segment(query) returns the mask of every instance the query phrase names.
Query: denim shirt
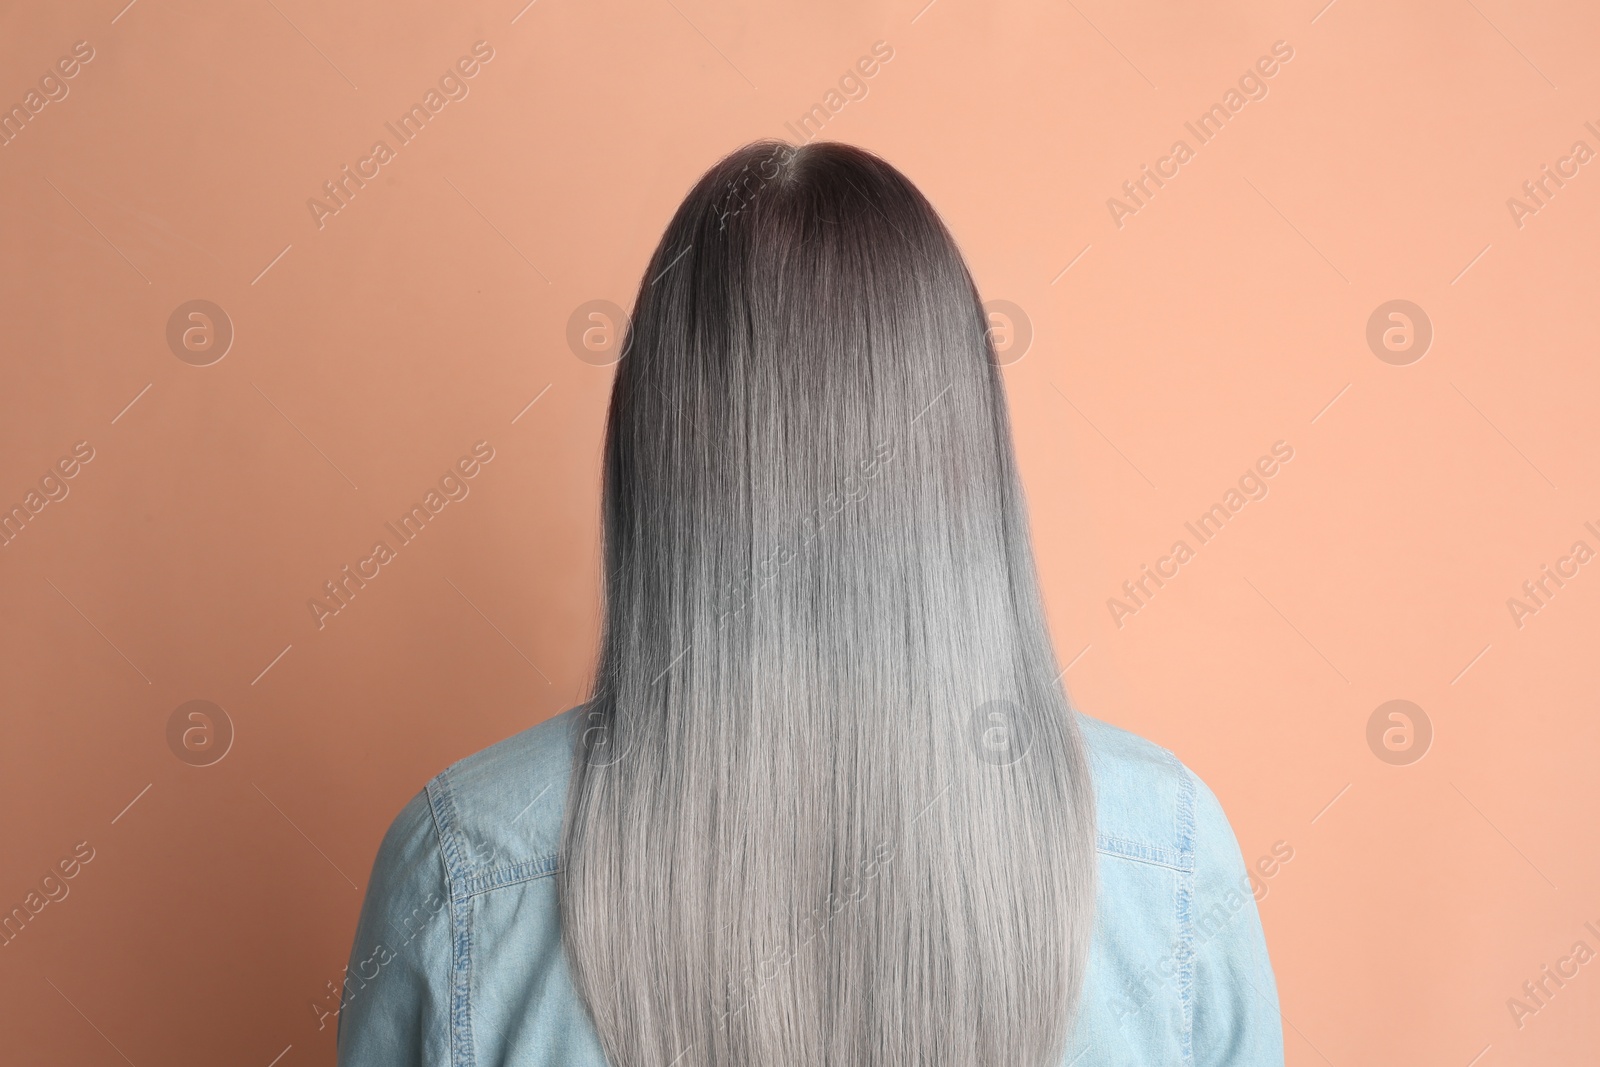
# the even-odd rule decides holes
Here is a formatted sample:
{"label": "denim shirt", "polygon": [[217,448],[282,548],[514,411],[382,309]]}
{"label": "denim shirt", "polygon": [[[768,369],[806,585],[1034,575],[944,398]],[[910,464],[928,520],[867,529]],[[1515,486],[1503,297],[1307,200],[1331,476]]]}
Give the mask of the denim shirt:
{"label": "denim shirt", "polygon": [[[460,761],[435,777],[398,814],[377,853],[344,982],[337,1037],[339,1067],[500,1067],[504,1065],[606,1067],[599,1039],[563,958],[556,878],[576,707]],[[1247,870],[1226,816],[1213,792],[1167,750],[1114,726],[1080,715],[1097,794],[1098,896],[1090,957],[1079,1014],[1061,1065],[1220,1065],[1262,1067],[1284,1063],[1277,991]]]}

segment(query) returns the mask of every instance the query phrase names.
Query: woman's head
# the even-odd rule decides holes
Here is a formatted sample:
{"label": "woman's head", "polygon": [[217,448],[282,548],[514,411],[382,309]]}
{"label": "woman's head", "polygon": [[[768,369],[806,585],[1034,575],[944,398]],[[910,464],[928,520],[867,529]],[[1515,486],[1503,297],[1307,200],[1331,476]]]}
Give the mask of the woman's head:
{"label": "woman's head", "polygon": [[1000,378],[979,297],[952,237],[918,189],[882,159],[847,145],[756,143],[731,154],[700,179],[673,217],[643,277],[613,389],[603,461],[606,604],[601,654],[569,798],[562,875],[564,931],[576,978],[614,1064],[687,1063],[1043,1063],[1059,1049],[1082,976],[1093,897],[1092,800],[1081,740],[1061,689],[1038,595]]}
{"label": "woman's head", "polygon": [[[695,612],[672,623],[693,627],[696,641],[708,642],[773,585],[774,556],[805,553],[819,562],[873,564],[855,592],[836,590],[833,608],[843,607],[912,559],[941,566],[941,587],[978,582],[1005,588],[1009,540],[1016,538],[1012,461],[1003,393],[978,295],[953,240],[925,198],[894,167],[848,145],[759,142],[726,157],[697,183],[669,225],[642,281],[614,390],[608,427],[605,498],[610,574],[624,584],[652,577],[634,567],[671,543],[675,573],[697,579],[691,598],[650,600],[653,607]],[[802,565],[793,571],[819,579],[845,577],[841,569]]]}

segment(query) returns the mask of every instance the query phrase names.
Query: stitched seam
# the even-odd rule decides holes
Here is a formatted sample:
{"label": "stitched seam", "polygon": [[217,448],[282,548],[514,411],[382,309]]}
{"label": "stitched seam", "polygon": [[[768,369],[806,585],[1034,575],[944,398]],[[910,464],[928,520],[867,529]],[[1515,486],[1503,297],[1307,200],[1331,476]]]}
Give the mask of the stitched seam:
{"label": "stitched seam", "polygon": [[559,865],[559,855],[553,852],[532,859],[468,877],[461,888],[461,895],[465,897],[481,895],[494,890],[547,877],[555,873]]}
{"label": "stitched seam", "polygon": [[1178,874],[1188,874],[1189,872],[1187,868],[1174,864],[1128,854],[1108,849],[1097,849],[1097,853],[1110,858],[1143,866],[1147,866],[1172,871]]}
{"label": "stitched seam", "polygon": [[470,985],[471,963],[470,919],[471,897],[461,891],[466,877],[456,836],[455,808],[446,770],[429,783],[428,790],[449,878],[449,898],[452,926],[451,1067],[473,1067],[475,1060],[470,1023]]}
{"label": "stitched seam", "polygon": [[[454,935],[454,872],[445,846],[446,832],[441,822],[441,816],[434,787],[434,783],[430,780],[424,791],[428,799],[429,812],[435,829],[435,839],[439,852],[440,862],[444,869],[446,885],[445,904],[451,911],[452,936],[450,942],[451,974],[454,975],[457,962],[457,956]],[[455,1062],[454,1034],[452,1025],[450,1058],[452,1066]]]}
{"label": "stitched seam", "polygon": [[[1179,989],[1183,1020],[1181,1039],[1181,1059],[1184,1064],[1193,1064],[1193,1036],[1195,957],[1193,910],[1195,871],[1191,861],[1190,869],[1180,872],[1176,880],[1177,927],[1182,950],[1179,961]],[[1194,854],[1195,822],[1195,778],[1173,755],[1172,760],[1180,774],[1176,827],[1180,849],[1192,858]]]}
{"label": "stitched seam", "polygon": [[1101,833],[1096,834],[1096,847],[1099,852],[1121,858],[1168,868],[1182,872],[1192,871],[1194,867],[1193,854]]}

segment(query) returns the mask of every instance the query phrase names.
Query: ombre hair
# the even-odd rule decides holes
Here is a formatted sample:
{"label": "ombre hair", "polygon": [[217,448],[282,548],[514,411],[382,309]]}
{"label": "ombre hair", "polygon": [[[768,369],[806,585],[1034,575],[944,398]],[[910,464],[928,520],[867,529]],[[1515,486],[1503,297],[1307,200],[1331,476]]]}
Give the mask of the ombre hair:
{"label": "ombre hair", "polygon": [[699,180],[671,220],[642,279],[611,394],[603,457],[604,624],[591,696],[580,713],[559,873],[563,942],[572,973],[612,1067],[795,1065],[1044,1065],[1058,1062],[1071,1028],[1087,962],[1095,893],[1094,810],[1085,744],[1062,686],[1040,598],[1002,383],[981,300],[952,236],[911,181],[879,157],[845,144],[757,142],[729,154]]}

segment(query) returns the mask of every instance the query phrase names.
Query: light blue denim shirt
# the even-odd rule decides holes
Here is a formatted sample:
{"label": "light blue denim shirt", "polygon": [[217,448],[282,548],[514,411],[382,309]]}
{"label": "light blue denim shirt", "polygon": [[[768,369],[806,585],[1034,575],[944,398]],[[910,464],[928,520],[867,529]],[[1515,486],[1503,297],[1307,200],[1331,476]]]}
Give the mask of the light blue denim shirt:
{"label": "light blue denim shirt", "polygon": [[[556,877],[576,707],[462,760],[435,777],[396,817],[376,857],[345,978],[337,1035],[339,1067],[487,1067],[547,1065],[605,1067],[606,1062],[587,1010],[572,985],[561,942]],[[1245,864],[1225,814],[1213,793],[1169,751],[1128,732],[1080,714],[1090,753],[1097,800],[1098,897],[1092,948],[1079,1017],[1062,1065],[1219,1065],[1262,1067],[1284,1063],[1277,990]]]}

